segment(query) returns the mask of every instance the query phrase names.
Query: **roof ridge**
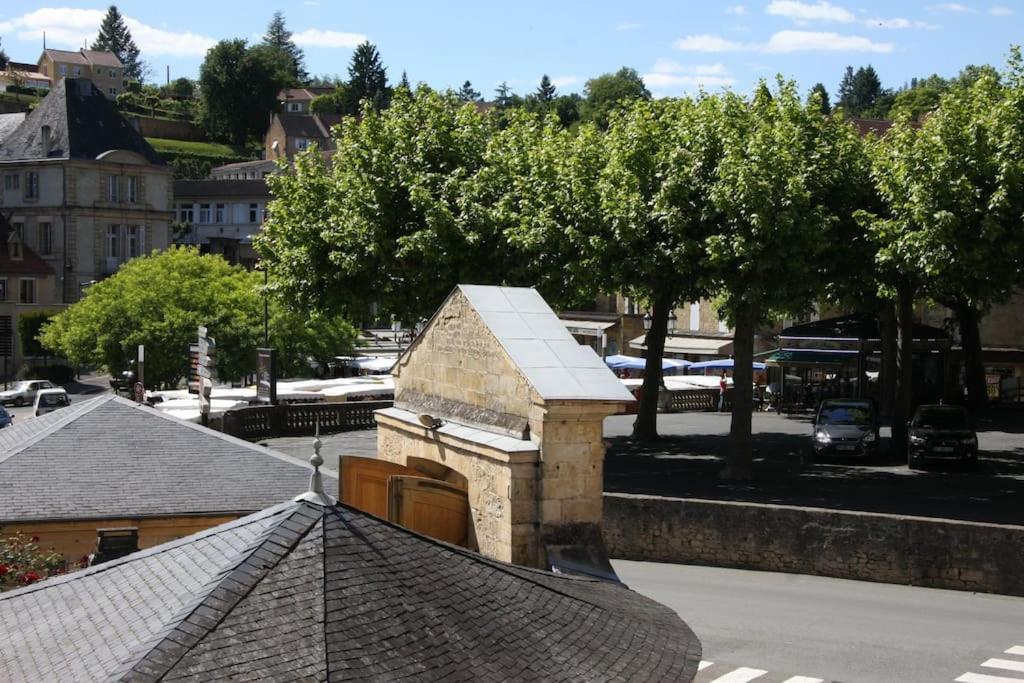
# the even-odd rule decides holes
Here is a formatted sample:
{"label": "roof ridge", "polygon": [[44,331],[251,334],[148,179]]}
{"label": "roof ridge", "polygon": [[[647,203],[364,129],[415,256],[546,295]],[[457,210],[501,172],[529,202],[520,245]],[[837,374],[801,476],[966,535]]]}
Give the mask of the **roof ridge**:
{"label": "roof ridge", "polygon": [[238,556],[238,561],[209,580],[190,602],[170,618],[153,636],[130,653],[110,677],[118,679],[126,677],[159,680],[225,619],[232,611],[297,545],[323,517],[324,507],[306,502],[298,502],[294,510],[266,531]]}
{"label": "roof ridge", "polygon": [[55,411],[59,417],[54,417],[50,423],[42,429],[27,437],[21,444],[17,445],[7,453],[0,456],[0,465],[59,429],[64,427],[89,413],[114,398],[114,394],[105,394],[98,397],[89,399],[76,405],[67,407],[59,411]]}

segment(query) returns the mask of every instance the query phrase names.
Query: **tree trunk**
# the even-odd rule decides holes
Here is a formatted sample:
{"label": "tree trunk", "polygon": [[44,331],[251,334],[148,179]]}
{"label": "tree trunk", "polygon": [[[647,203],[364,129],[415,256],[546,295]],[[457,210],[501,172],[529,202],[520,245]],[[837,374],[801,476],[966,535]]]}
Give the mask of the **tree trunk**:
{"label": "tree trunk", "polygon": [[667,328],[667,320],[672,302],[668,296],[656,295],[652,303],[651,326],[644,339],[647,350],[644,378],[637,416],[633,428],[633,438],[640,441],[652,441],[658,439],[657,426],[657,412],[659,391],[662,383],[662,366]]}
{"label": "tree trunk", "polygon": [[897,357],[896,390],[892,417],[891,448],[892,454],[897,457],[906,458],[907,423],[911,416],[913,397],[913,310],[914,294],[912,285],[908,282],[902,282],[897,289],[896,317],[898,326],[897,345],[898,350]]}
{"label": "tree trunk", "polygon": [[752,475],[751,426],[753,407],[753,352],[757,318],[757,312],[754,306],[744,303],[737,308],[736,313],[734,340],[734,357],[731,422],[729,447],[725,466],[719,476],[723,479],[750,479]]}
{"label": "tree trunk", "polygon": [[887,419],[892,417],[896,386],[897,362],[897,339],[898,333],[894,306],[892,302],[885,301],[880,311],[879,319],[881,350],[880,385],[879,383],[880,412],[881,416]]}
{"label": "tree trunk", "polygon": [[987,391],[980,335],[980,315],[974,307],[969,304],[959,304],[953,308],[960,332],[967,391],[968,404],[972,410],[982,407],[987,401]]}

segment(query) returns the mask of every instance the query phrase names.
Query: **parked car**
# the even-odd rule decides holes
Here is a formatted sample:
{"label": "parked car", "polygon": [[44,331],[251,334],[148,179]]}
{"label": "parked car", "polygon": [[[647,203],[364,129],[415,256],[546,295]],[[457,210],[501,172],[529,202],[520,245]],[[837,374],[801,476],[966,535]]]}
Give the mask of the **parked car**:
{"label": "parked car", "polygon": [[116,393],[122,392],[130,393],[136,381],[136,374],[132,369],[127,369],[111,377],[109,383],[112,390]]}
{"label": "parked car", "polygon": [[28,405],[34,402],[37,394],[40,390],[54,388],[53,384],[46,380],[25,380],[17,382],[10,390],[0,392],[0,405],[12,404],[18,406]]}
{"label": "parked car", "polygon": [[976,432],[966,411],[962,406],[944,405],[922,405],[916,411],[908,426],[907,447],[909,468],[919,468],[928,460],[956,460],[975,464],[978,454],[978,441]]}
{"label": "parked car", "polygon": [[69,406],[71,401],[64,389],[60,388],[42,389],[36,394],[34,408],[34,416],[39,416]]}
{"label": "parked car", "polygon": [[830,454],[860,456],[871,458],[876,457],[879,451],[879,420],[873,404],[870,400],[845,399],[825,399],[820,404],[814,419],[812,441],[815,456]]}
{"label": "parked car", "polygon": [[2,406],[0,406],[0,428],[1,428],[13,425],[14,416],[10,413]]}

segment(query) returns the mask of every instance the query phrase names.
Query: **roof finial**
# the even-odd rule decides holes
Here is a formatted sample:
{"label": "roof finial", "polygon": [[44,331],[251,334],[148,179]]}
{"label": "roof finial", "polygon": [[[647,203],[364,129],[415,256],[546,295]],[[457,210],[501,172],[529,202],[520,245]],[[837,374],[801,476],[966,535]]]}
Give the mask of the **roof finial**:
{"label": "roof finial", "polygon": [[307,500],[324,505],[334,505],[336,500],[325,492],[323,488],[322,478],[319,467],[325,462],[320,454],[322,442],[319,436],[319,416],[317,416],[314,436],[313,447],[314,452],[309,461],[314,468],[310,478],[309,490],[304,494],[297,497],[297,499]]}

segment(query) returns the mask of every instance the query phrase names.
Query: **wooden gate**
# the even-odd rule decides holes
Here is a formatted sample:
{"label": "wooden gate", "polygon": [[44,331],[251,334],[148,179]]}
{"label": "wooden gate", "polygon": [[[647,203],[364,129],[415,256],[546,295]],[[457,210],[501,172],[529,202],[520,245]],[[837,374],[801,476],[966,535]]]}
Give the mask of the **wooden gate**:
{"label": "wooden gate", "polygon": [[339,460],[339,500],[343,503],[428,536],[465,547],[469,547],[469,508],[466,486],[441,480],[437,472],[425,472],[379,459],[356,456],[342,456]]}

